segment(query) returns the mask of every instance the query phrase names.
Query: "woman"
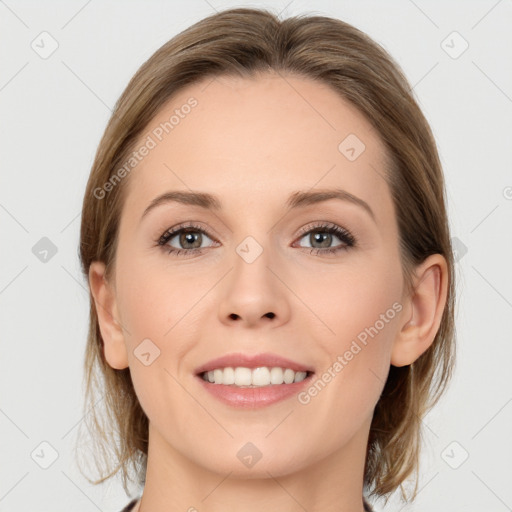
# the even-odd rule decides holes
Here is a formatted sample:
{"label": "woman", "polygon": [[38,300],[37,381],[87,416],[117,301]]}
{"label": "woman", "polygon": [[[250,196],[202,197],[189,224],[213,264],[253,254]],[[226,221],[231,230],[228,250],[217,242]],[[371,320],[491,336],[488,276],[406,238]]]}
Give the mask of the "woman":
{"label": "woman", "polygon": [[93,409],[91,427],[99,453],[115,452],[115,467],[105,458],[98,484],[121,470],[125,492],[131,465],[144,489],[124,510],[155,512],[174,510],[306,510],[359,512],[372,509],[366,497],[387,497],[400,486],[405,501],[415,499],[404,495],[402,484],[418,467],[422,416],[437,402],[452,374],[455,350],[453,261],[442,171],[433,135],[399,67],[383,49],[362,32],[339,20],[310,15],[282,20],[264,10],[232,8],[200,21],[166,43],[138,70],[117,103],[97,151],[83,203],[80,254],[91,292],[90,328],[86,357],[87,409],[104,394],[107,420]]}

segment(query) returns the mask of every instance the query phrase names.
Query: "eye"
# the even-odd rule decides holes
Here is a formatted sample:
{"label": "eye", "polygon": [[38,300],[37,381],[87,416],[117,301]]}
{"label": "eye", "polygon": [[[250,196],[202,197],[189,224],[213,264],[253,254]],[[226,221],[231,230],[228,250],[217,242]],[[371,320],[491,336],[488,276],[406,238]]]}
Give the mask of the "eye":
{"label": "eye", "polygon": [[[163,234],[157,241],[157,245],[165,249],[168,254],[172,254],[178,256],[183,256],[195,254],[201,254],[205,248],[212,247],[216,242],[211,239],[203,228],[192,223],[185,223],[170,229]],[[310,248],[310,254],[327,254],[345,250],[356,245],[356,238],[347,230],[335,224],[323,222],[313,226],[309,226],[302,230],[300,239],[305,239],[309,245],[298,247]],[[336,238],[343,243],[331,248],[331,245]],[[213,244],[208,245],[206,239],[211,240]]]}
{"label": "eye", "polygon": [[[349,231],[335,224],[329,223],[320,223],[319,225],[309,226],[302,233],[301,238],[305,238],[310,245],[304,246],[311,248],[310,254],[329,253],[335,253],[341,250],[346,250],[356,244],[356,239]],[[337,238],[343,243],[334,247],[331,247],[332,241]]]}
{"label": "eye", "polygon": [[[181,255],[195,253],[202,253],[201,249],[208,247],[203,244],[205,237],[211,240],[204,229],[194,224],[182,224],[165,232],[157,242],[159,246],[164,246],[168,253],[172,253],[176,255]],[[178,244],[178,247],[172,244],[173,239],[177,239],[174,243]]]}

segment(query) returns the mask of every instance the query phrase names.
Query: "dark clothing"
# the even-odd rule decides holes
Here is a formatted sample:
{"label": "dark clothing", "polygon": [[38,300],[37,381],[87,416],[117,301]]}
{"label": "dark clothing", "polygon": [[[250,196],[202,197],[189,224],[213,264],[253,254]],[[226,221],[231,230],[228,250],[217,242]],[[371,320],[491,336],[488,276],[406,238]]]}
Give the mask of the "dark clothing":
{"label": "dark clothing", "polygon": [[366,500],[363,496],[363,503],[365,512],[374,512],[374,510]]}
{"label": "dark clothing", "polygon": [[140,498],[135,498],[120,512],[131,512],[133,508],[137,502]]}

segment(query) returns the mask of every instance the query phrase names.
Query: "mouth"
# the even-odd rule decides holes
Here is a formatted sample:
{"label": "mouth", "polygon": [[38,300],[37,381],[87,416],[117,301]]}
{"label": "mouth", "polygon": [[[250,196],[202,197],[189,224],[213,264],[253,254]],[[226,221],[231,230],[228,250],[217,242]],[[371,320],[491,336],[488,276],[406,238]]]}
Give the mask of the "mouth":
{"label": "mouth", "polygon": [[208,394],[227,406],[240,410],[253,411],[275,404],[296,398],[305,388],[311,384],[314,372],[309,370],[296,372],[289,368],[273,367],[258,367],[254,368],[240,367],[226,367],[200,372],[196,374],[197,381]]}
{"label": "mouth", "polygon": [[314,368],[280,355],[272,353],[249,354],[240,352],[227,354],[212,360],[195,369],[195,376],[197,381],[208,394],[226,405],[240,409],[258,409],[279,402],[291,399],[311,383],[314,373]]}
{"label": "mouth", "polygon": [[303,371],[294,371],[293,369],[284,367],[267,367],[263,366],[254,368],[242,367],[226,367],[197,373],[198,377],[211,384],[228,386],[240,388],[257,388],[273,386],[287,386],[292,384],[299,383],[311,378],[314,372],[309,370]]}

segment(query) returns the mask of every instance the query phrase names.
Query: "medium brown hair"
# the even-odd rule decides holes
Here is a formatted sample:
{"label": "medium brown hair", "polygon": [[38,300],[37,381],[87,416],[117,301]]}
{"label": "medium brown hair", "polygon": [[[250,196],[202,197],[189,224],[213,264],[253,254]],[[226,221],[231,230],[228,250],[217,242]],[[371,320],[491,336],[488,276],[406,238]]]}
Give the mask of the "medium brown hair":
{"label": "medium brown hair", "polygon": [[[105,262],[107,281],[114,276],[119,223],[129,177],[120,181],[103,200],[94,195],[123,164],[153,118],[175,93],[188,85],[210,77],[229,75],[249,77],[261,72],[297,75],[327,84],[357,108],[377,132],[387,149],[386,178],[391,191],[398,223],[403,274],[407,289],[411,291],[414,268],[430,255],[439,253],[446,259],[448,270],[447,300],[438,331],[432,344],[414,363],[401,367],[391,366],[387,381],[375,409],[370,430],[363,484],[371,495],[386,497],[400,486],[404,499],[414,499],[417,493],[417,478],[412,498],[405,497],[402,483],[414,471],[418,474],[422,419],[443,393],[453,371],[455,356],[455,334],[454,315],[455,295],[454,264],[445,201],[445,185],[435,141],[427,122],[400,67],[382,47],[358,29],[340,20],[323,16],[303,15],[282,20],[267,10],[237,8],[220,12],[200,21],[174,37],[154,53],[137,71],[116,104],[97,150],[83,201],[80,238],[80,255],[83,272],[87,279],[92,261]],[[90,323],[84,364],[86,385],[85,419],[93,440],[94,459],[101,478],[91,483],[100,483],[121,471],[125,490],[131,462],[140,483],[145,480],[148,444],[148,420],[137,399],[128,368],[116,371],[107,363],[93,298],[90,292]],[[105,399],[102,413],[97,406],[98,395]]]}

